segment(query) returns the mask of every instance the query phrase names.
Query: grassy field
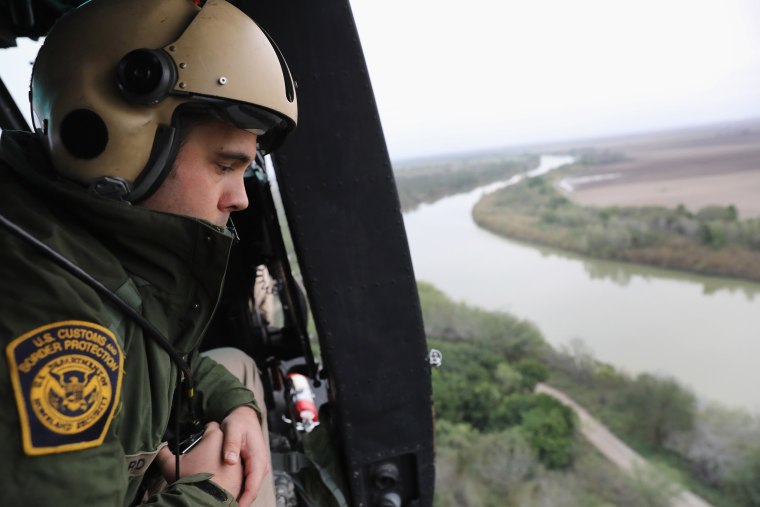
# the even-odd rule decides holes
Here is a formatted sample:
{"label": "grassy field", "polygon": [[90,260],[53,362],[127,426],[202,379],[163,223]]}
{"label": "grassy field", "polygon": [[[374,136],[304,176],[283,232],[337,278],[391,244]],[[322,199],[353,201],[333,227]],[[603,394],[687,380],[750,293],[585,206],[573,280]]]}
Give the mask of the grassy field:
{"label": "grassy field", "polygon": [[613,159],[588,165],[579,176],[585,177],[565,195],[578,204],[590,206],[661,206],[674,208],[681,205],[692,211],[711,205],[725,206],[734,205],[738,210],[740,219],[760,217],[760,120],[706,126],[680,130],[549,146],[547,150],[581,154],[588,149],[619,154]]}
{"label": "grassy field", "polygon": [[[498,234],[598,258],[624,261],[705,274],[760,281],[760,218],[754,216],[760,193],[760,129],[727,130],[722,136],[713,129],[600,143],[599,148],[566,148],[577,157],[577,163],[540,178],[535,178],[486,196],[474,207],[473,216],[479,225]],[[756,180],[758,191],[751,194],[749,180]]]}

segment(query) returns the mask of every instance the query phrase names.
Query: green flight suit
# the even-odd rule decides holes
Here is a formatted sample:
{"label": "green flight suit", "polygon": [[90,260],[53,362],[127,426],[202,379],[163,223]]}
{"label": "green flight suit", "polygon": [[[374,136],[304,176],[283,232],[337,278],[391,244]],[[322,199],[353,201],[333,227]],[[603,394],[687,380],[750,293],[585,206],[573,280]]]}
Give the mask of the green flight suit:
{"label": "green flight suit", "polygon": [[[120,506],[132,503],[151,455],[159,448],[169,420],[178,370],[166,353],[135,322],[23,240],[0,227],[0,343],[4,351],[0,363],[0,505]],[[95,195],[55,175],[39,141],[31,134],[5,131],[0,140],[0,213],[78,265],[133,306],[168,338],[178,352],[190,358],[196,389],[196,407],[203,421],[221,421],[230,410],[245,403],[255,407],[252,394],[216,362],[197,356],[197,349],[217,303],[232,241],[230,232],[199,220],[145,209]],[[226,505],[235,502],[223,490],[208,482],[209,475],[196,475],[171,484],[151,505]],[[219,500],[219,490],[228,498]]]}

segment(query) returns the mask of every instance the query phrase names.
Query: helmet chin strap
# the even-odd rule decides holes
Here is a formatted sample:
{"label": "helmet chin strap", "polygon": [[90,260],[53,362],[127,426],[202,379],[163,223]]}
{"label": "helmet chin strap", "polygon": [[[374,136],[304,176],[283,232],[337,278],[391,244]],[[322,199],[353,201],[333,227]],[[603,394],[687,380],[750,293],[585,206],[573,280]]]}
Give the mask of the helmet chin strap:
{"label": "helmet chin strap", "polygon": [[177,129],[168,125],[158,125],[148,161],[136,182],[133,184],[124,179],[117,176],[104,176],[91,183],[88,189],[97,194],[108,198],[131,203],[136,203],[146,199],[161,186],[172,167],[177,150],[174,145],[177,138]]}
{"label": "helmet chin strap", "polygon": [[132,189],[126,197],[129,202],[136,203],[145,199],[156,191],[171,170],[178,148],[178,139],[177,130],[174,126],[166,125],[158,125],[148,162],[135,183]]}
{"label": "helmet chin strap", "polygon": [[175,140],[178,139],[176,128],[168,125],[160,125],[157,129],[148,163],[134,184],[120,177],[114,176],[104,176],[91,183],[88,189],[99,195],[117,200],[135,203],[142,201],[154,193],[165,179],[172,167],[176,154]]}

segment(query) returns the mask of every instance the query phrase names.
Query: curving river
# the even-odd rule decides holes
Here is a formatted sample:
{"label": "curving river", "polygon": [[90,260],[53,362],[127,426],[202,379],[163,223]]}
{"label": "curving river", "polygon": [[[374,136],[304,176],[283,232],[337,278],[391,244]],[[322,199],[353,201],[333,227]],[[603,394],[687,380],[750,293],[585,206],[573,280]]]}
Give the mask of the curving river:
{"label": "curving river", "polygon": [[[514,182],[514,178],[508,182],[494,184],[425,205],[404,215],[416,276],[431,283],[456,300],[490,310],[501,310],[534,322],[553,346],[560,348],[579,338],[601,360],[631,373],[650,372],[671,375],[694,390],[701,398],[760,413],[760,397],[756,390],[760,382],[760,284],[687,274],[623,263],[595,260],[505,239],[477,227],[471,217],[471,210],[483,194]],[[532,174],[546,172],[572,161],[571,157],[543,156],[540,165]]]}

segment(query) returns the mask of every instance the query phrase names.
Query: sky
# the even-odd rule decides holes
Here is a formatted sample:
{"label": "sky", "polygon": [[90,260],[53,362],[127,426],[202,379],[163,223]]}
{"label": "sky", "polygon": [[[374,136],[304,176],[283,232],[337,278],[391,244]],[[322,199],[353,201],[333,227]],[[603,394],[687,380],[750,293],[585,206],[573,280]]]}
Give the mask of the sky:
{"label": "sky", "polygon": [[[552,141],[578,139],[760,117],[760,4],[759,0],[431,0],[350,0],[367,62],[391,158],[396,160]],[[20,102],[26,104],[28,73],[37,45],[22,39],[16,52],[0,51],[0,73]]]}
{"label": "sky", "polygon": [[391,156],[395,159],[492,148],[538,142],[593,137],[760,117],[760,3],[756,0],[470,0],[466,2],[445,0],[351,0]]}
{"label": "sky", "polygon": [[19,38],[16,47],[0,49],[0,76],[14,99],[26,117],[27,122],[31,124],[31,116],[28,95],[32,64],[43,40],[34,41],[27,38]]}

